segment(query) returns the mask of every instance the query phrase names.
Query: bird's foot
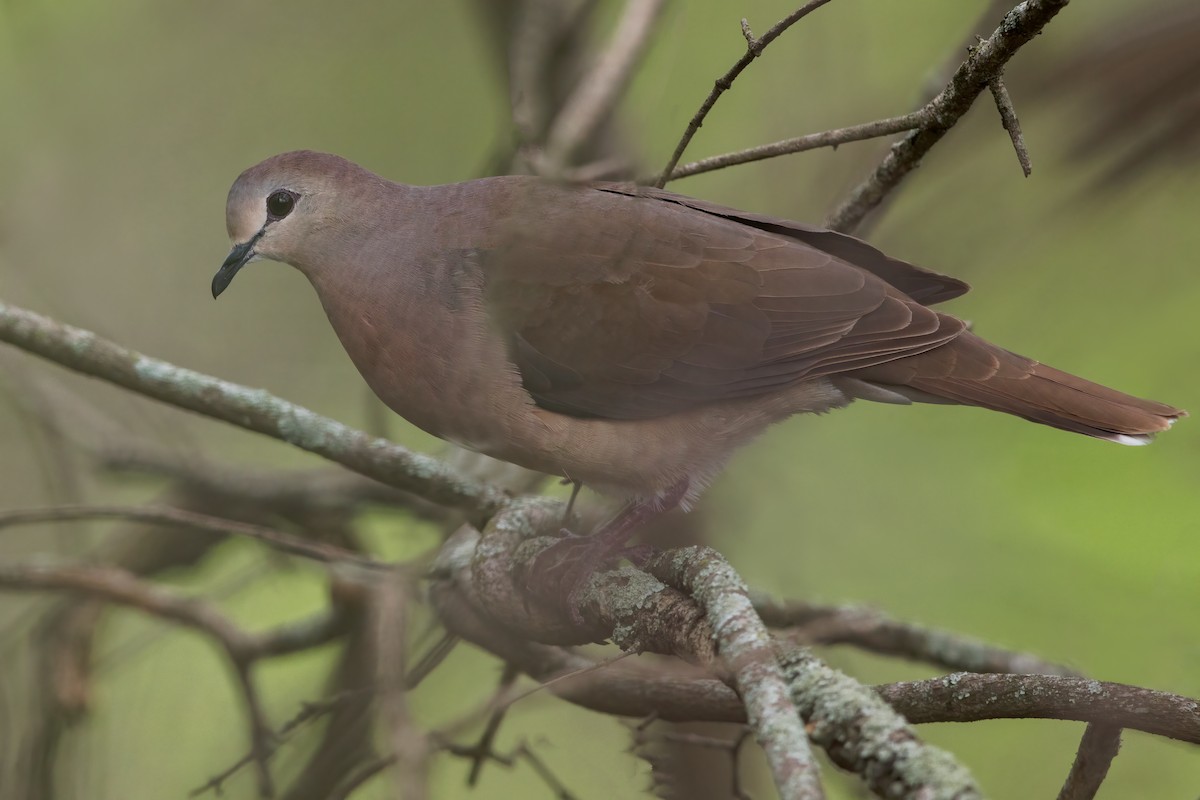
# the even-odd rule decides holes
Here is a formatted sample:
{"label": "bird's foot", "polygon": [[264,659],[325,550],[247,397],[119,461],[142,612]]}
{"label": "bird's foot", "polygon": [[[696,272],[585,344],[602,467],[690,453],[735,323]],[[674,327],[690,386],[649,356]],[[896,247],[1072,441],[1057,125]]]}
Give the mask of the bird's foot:
{"label": "bird's foot", "polygon": [[615,548],[601,536],[579,534],[563,529],[559,539],[535,556],[530,566],[529,575],[538,584],[537,592],[540,596],[557,604],[564,604],[574,624],[582,625],[584,620],[579,608],[581,595],[590,576],[611,566],[625,556],[620,546]]}
{"label": "bird's foot", "polygon": [[637,529],[655,517],[677,506],[686,493],[688,482],[683,480],[661,495],[651,498],[632,501],[614,517],[585,537],[564,528],[559,539],[534,557],[527,574],[530,579],[537,582],[536,594],[555,603],[564,603],[573,624],[582,625],[584,620],[579,608],[582,591],[589,577],[625,558],[637,565],[644,564],[654,553],[654,549],[646,545],[630,547],[625,546]]}

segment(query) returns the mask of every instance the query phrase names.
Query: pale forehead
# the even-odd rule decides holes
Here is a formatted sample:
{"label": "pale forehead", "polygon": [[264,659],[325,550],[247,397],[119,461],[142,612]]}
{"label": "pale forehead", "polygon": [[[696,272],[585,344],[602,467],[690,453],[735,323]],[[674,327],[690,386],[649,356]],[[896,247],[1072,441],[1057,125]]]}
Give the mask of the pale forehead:
{"label": "pale forehead", "polygon": [[232,187],[227,198],[226,217],[227,232],[231,241],[238,243],[245,242],[255,234],[266,222],[265,196],[259,191],[257,185],[245,182],[240,178]]}
{"label": "pale forehead", "polygon": [[309,193],[316,182],[321,182],[336,165],[337,157],[305,151],[297,151],[274,156],[242,172],[231,187],[227,199],[226,215],[227,231],[233,242],[245,242],[266,223],[266,198],[273,192],[283,188],[302,193]]}

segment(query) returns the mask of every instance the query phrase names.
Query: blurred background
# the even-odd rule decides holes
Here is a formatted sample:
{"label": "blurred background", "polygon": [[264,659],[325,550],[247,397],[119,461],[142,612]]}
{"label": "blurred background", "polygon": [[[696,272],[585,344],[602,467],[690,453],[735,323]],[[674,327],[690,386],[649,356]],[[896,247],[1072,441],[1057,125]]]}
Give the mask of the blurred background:
{"label": "blurred background", "polygon": [[[240,170],[274,153],[302,147],[336,152],[396,181],[442,184],[491,171],[512,144],[507,83],[486,2],[228,2],[4,0],[0,15],[0,296],[154,356],[270,392],[355,426],[379,426],[380,413],[336,341],[308,284],[290,267],[258,262],[215,304],[208,283],[225,256],[224,194]],[[965,633],[1073,666],[1092,677],[1200,696],[1200,422],[1188,419],[1150,448],[1123,448],[972,409],[861,404],[832,415],[794,419],[739,455],[705,500],[701,519],[710,539],[755,587],[779,596],[870,604],[897,617]],[[869,238],[894,256],[968,280],[975,290],[947,307],[996,343],[1125,391],[1200,411],[1200,224],[1197,93],[1200,16],[1185,3],[1074,3],[1017,57],[1007,77],[1035,167],[1026,180],[987,95],[902,187]],[[58,798],[180,798],[245,752],[242,712],[220,656],[200,637],[118,610],[101,627],[89,713],[64,732],[53,755]],[[684,160],[911,111],[970,32],[984,4],[945,0],[834,0],[772,45],[716,106]],[[161,483],[108,476],[94,468],[96,454],[146,446],[200,464],[269,468],[319,466],[319,461],[280,444],[128,396],[3,347],[0,360],[0,510],[73,501],[126,502],[152,497]],[[740,17],[759,34],[794,7],[776,0],[743,3],[691,0],[670,4],[615,125],[640,174],[660,168],[713,82],[744,51]],[[621,722],[539,695],[518,703],[500,735],[502,747],[527,738],[578,798],[643,797],[650,768],[627,754],[629,731]],[[817,222],[884,152],[885,142],[870,142],[748,165],[673,183],[669,188],[732,206]],[[1083,725],[1048,720],[922,727],[922,735],[960,755],[994,797],[1052,797],[1067,772]],[[168,581],[207,596],[252,631],[312,612],[327,602],[324,572],[234,541]],[[0,594],[0,744],[8,771],[38,721],[31,698],[43,597]],[[1200,781],[1200,751],[1130,732],[1101,798],[1194,797]],[[435,725],[486,697],[501,666],[465,645],[412,697],[417,716]],[[260,668],[268,714],[278,725],[321,691],[335,653],[329,646]],[[109,526],[99,524],[5,530],[0,557],[84,556],[104,541]],[[360,521],[389,556],[429,548],[434,533],[403,515],[379,512]],[[927,669],[834,649],[827,657],[866,682],[929,676]],[[549,796],[531,770],[491,767],[475,797]],[[462,761],[434,762],[435,797],[469,796]],[[444,446],[392,417],[385,432],[409,447],[440,453]],[[305,763],[305,737],[284,747],[277,770],[292,775]],[[621,6],[600,2],[595,34],[602,38]],[[249,773],[226,786],[231,797],[253,795]],[[755,796],[771,796],[760,776],[750,781]],[[359,796],[387,796],[382,780]]]}

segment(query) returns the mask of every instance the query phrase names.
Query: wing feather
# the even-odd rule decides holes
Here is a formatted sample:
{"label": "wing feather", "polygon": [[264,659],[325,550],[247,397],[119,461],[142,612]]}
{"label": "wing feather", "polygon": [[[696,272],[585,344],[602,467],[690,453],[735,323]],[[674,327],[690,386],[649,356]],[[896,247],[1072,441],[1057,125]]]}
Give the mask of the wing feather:
{"label": "wing feather", "polygon": [[[506,340],[525,387],[540,406],[563,413],[618,419],[640,419],[676,413],[706,404],[771,392],[807,379],[883,363],[942,345],[963,330],[959,321],[933,312],[872,271],[807,242],[745,219],[664,198],[512,178],[513,193],[493,224],[492,247],[483,254],[488,309],[493,323]],[[953,291],[958,283],[914,268],[888,267],[931,297]]]}

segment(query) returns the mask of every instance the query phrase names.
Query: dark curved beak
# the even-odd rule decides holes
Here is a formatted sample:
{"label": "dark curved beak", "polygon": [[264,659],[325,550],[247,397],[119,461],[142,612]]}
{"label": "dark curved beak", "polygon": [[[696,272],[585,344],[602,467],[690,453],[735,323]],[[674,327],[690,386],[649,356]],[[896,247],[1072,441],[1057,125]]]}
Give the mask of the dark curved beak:
{"label": "dark curved beak", "polygon": [[222,265],[212,280],[212,294],[215,299],[226,289],[240,269],[256,256],[254,246],[261,235],[261,231],[244,243],[235,245]]}

